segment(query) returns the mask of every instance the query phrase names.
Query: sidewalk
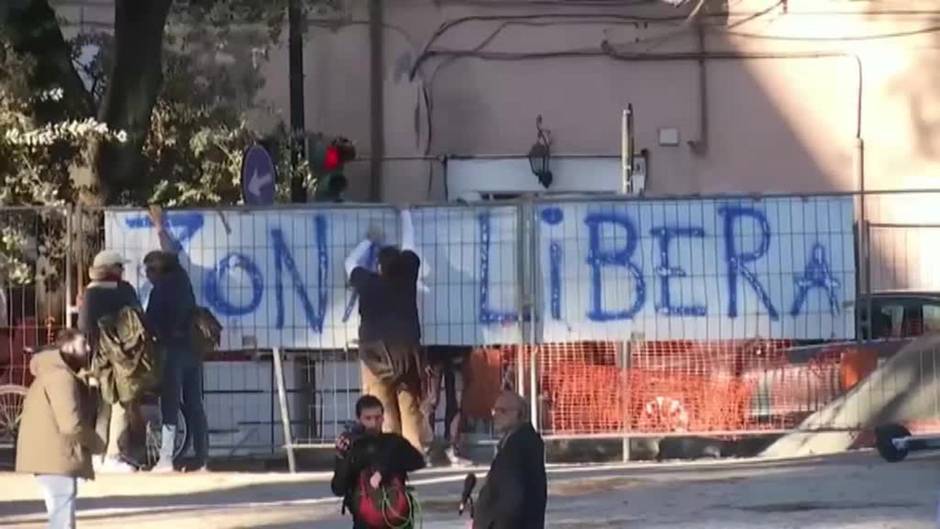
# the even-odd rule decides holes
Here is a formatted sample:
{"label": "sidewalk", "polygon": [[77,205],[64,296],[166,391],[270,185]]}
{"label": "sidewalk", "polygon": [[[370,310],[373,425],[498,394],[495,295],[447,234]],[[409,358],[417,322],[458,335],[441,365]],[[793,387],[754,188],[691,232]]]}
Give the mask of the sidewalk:
{"label": "sidewalk", "polygon": [[[562,529],[625,528],[662,529],[837,529],[934,529],[937,495],[940,490],[940,458],[916,457],[900,465],[883,463],[871,452],[839,456],[796,460],[590,466],[553,466],[550,471],[549,527]],[[105,476],[80,488],[80,524],[81,528],[262,529],[349,529],[349,519],[340,514],[339,501],[329,493],[329,473],[304,474],[214,474]],[[424,529],[465,528],[467,518],[457,518],[456,505],[466,471],[432,470],[417,473],[413,481],[424,509]],[[0,473],[0,527],[30,529],[43,527],[44,511],[31,477]]]}

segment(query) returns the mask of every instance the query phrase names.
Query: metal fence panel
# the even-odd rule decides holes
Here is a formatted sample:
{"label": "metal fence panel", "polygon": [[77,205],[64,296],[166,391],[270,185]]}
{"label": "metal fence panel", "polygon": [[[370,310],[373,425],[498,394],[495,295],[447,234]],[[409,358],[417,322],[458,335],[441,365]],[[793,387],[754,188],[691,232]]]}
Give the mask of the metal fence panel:
{"label": "metal fence panel", "polygon": [[33,378],[29,370],[29,350],[36,350],[53,341],[57,331],[67,325],[66,311],[68,286],[71,280],[68,271],[70,233],[67,208],[0,207],[0,450],[12,447],[15,441],[15,423],[23,404],[26,388]]}
{"label": "metal fence panel", "polygon": [[[357,298],[347,284],[344,261],[372,226],[383,230],[386,244],[402,244],[400,213],[390,207],[316,207],[227,210],[193,210],[166,212],[166,226],[181,246],[182,263],[189,272],[199,303],[213,310],[224,326],[222,349],[228,352],[282,350],[286,355],[284,368],[287,406],[296,437],[302,442],[330,444],[351,417],[352,402],[360,395],[359,365],[354,352],[358,326]],[[518,217],[516,205],[492,207],[423,207],[412,210],[416,248],[422,260],[419,300],[424,344],[474,347],[493,343],[518,344],[521,336],[518,302]],[[227,438],[223,445],[241,449],[253,439],[283,445],[279,414],[274,403],[269,356],[245,355],[240,362],[229,353],[207,366],[206,391],[216,439]],[[137,288],[144,305],[150,288],[141,263],[145,254],[161,245],[148,214],[140,211],[112,210],[104,212],[104,243],[135,264],[126,278]],[[373,244],[360,264],[375,271],[380,244]],[[242,378],[236,389],[229,381]]]}
{"label": "metal fence panel", "polygon": [[67,289],[70,279],[67,272],[68,250],[68,211],[64,208],[20,208],[0,207],[0,384],[14,384],[25,385],[29,383],[28,356],[23,352],[28,348],[36,349],[52,341],[57,330],[65,326]]}
{"label": "metal fence panel", "polygon": [[[858,431],[898,414],[921,427],[937,420],[934,346],[901,339],[940,328],[940,288],[932,271],[940,246],[940,208],[933,207],[940,192],[912,191],[818,196],[550,199],[511,203],[412,207],[416,248],[423,262],[418,299],[425,345],[466,347],[456,368],[468,378],[455,384],[468,422],[478,424],[478,436],[488,437],[488,407],[500,387],[512,387],[533,400],[533,419],[544,434],[555,436],[731,435],[831,428]],[[225,208],[168,212],[168,227],[180,243],[200,303],[215,311],[225,327],[222,354],[207,366],[206,390],[215,444],[230,454],[272,449],[284,444],[271,349],[284,352],[283,381],[293,436],[298,443],[328,444],[341,431],[360,392],[360,366],[356,355],[357,301],[345,281],[344,260],[372,224],[384,228],[387,243],[401,243],[401,218],[390,207],[345,205],[340,207]],[[118,250],[135,263],[160,244],[145,212],[125,210],[87,211],[82,224],[66,224],[67,212],[58,212],[66,231],[87,232],[89,224],[102,226],[97,241],[66,237],[79,263],[102,246]],[[10,210],[7,226],[50,226],[49,212]],[[32,337],[53,327],[25,317],[47,317],[26,309],[10,330],[26,321]],[[145,303],[149,290],[142,267],[134,265],[127,276]],[[6,308],[36,303],[28,294],[11,294],[7,284]],[[908,406],[896,380],[924,388]],[[894,306],[883,301],[889,290],[902,297]],[[374,268],[376,246],[362,264]],[[47,228],[36,228],[36,240],[48,238]],[[439,429],[444,419],[440,405],[436,415]]]}

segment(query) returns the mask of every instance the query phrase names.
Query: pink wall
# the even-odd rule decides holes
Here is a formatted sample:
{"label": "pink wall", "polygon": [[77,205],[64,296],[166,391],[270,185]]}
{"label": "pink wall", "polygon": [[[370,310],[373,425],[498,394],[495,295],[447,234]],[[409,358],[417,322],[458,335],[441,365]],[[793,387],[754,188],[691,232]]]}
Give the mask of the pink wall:
{"label": "pink wall", "polygon": [[[623,62],[600,57],[507,61],[432,58],[424,63],[420,75],[410,82],[406,70],[439,24],[464,16],[584,12],[673,17],[687,12],[667,7],[597,8],[493,7],[424,0],[401,0],[386,4],[385,155],[393,157],[421,155],[428,137],[420,95],[422,86],[433,96],[433,154],[522,154],[534,142],[534,117],[541,113],[554,134],[556,152],[579,154],[619,154],[619,114],[626,101],[636,110],[637,146],[651,150],[650,193],[683,193],[851,190],[859,186],[853,169],[857,100],[857,67],[853,57],[708,62],[708,152],[695,155],[684,141],[698,139],[698,65],[694,62]],[[896,39],[832,41],[771,40],[727,34],[726,28],[774,4],[772,0],[733,1],[730,16],[709,18],[708,49],[753,52],[852,52],[861,58],[864,76],[863,133],[868,188],[934,187],[940,161],[940,33]],[[368,26],[354,23],[337,29],[312,28],[306,50],[308,128],[349,135],[367,156],[369,151]],[[786,15],[781,7],[733,27],[732,32],[809,39],[905,32],[937,24],[940,14],[934,2],[852,3],[821,0],[789,0]],[[496,52],[539,52],[598,48],[604,38],[625,52],[659,53],[697,50],[694,27],[677,22],[639,26],[592,19],[591,23],[543,26],[506,25],[484,49]],[[428,197],[428,163],[390,160],[385,166],[385,198],[392,200],[439,199],[441,182],[435,179]],[[468,51],[501,28],[502,21],[474,21],[452,27],[433,46]],[[270,56],[266,94],[278,108],[287,109],[286,53],[280,49]],[[657,130],[662,127],[679,128],[682,141],[678,148],[657,145]],[[357,164],[354,189],[364,194],[366,164]],[[353,2],[352,19],[366,21],[364,2]],[[421,127],[415,131],[416,107]]]}
{"label": "pink wall", "polygon": [[[548,5],[509,0],[396,0],[385,3],[385,137],[387,157],[411,157],[424,154],[429,134],[420,90],[427,89],[434,104],[432,154],[525,154],[534,139],[534,117],[540,113],[554,133],[556,152],[571,154],[619,154],[619,113],[626,102],[635,105],[638,146],[651,152],[650,192],[663,194],[730,192],[853,190],[858,188],[855,160],[857,69],[854,58],[724,61],[707,63],[708,152],[695,155],[684,141],[699,139],[698,65],[694,62],[624,62],[598,57],[508,61],[433,58],[425,62],[414,81],[407,76],[411,64],[441,25],[469,16],[494,16],[579,14],[580,18],[470,21],[454,25],[432,44],[435,49],[471,50],[486,41],[485,52],[544,52],[577,49],[597,51],[605,40],[623,52],[642,53],[690,52],[699,49],[694,25],[682,22],[694,1],[680,8],[654,4],[588,7],[574,0]],[[940,25],[940,7],[935,0],[885,0],[877,2],[849,2],[842,0],[707,0],[707,49],[712,51],[849,53],[859,56],[864,76],[862,115],[867,189],[937,187],[940,159],[940,31],[897,38],[864,39],[859,37],[912,33]],[[369,156],[369,51],[366,0],[347,0],[348,11],[340,24],[310,27],[305,54],[307,129],[347,135],[355,140],[363,157]],[[443,191],[439,164],[398,159],[385,162],[384,196],[388,201],[439,199]],[[275,110],[252,113],[259,129],[288,116],[287,50],[282,46],[273,48],[259,67],[267,80],[261,99]],[[58,0],[56,9],[80,31],[108,29],[114,7],[106,0]],[[362,161],[350,168],[354,197],[366,197],[368,162]],[[679,147],[658,146],[656,139],[660,127],[678,128],[683,142]],[[659,23],[640,23],[596,17],[600,14],[680,18]]]}

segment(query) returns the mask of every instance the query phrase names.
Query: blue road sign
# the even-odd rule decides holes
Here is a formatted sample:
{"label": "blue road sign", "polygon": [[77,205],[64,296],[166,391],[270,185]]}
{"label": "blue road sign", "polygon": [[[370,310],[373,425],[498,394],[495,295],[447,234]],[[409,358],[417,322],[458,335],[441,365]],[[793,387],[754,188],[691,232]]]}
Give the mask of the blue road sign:
{"label": "blue road sign", "polygon": [[276,174],[276,169],[273,160],[267,150],[259,144],[254,144],[245,151],[242,162],[241,183],[244,202],[249,205],[268,205],[274,203],[274,197]]}

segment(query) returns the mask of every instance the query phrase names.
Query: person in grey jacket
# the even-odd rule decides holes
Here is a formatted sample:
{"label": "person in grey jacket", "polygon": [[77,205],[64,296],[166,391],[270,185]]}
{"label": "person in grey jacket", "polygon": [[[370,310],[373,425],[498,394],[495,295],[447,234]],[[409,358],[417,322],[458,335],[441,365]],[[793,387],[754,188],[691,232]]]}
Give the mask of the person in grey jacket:
{"label": "person in grey jacket", "polygon": [[193,318],[197,307],[191,281],[179,258],[179,247],[166,231],[162,211],[155,207],[151,209],[151,217],[161,242],[161,250],[152,251],[145,256],[144,261],[147,276],[153,286],[146,309],[147,321],[156,334],[158,342],[165,350],[165,362],[160,399],[162,422],[160,456],[153,472],[170,472],[174,470],[174,444],[178,425],[177,420],[181,402],[192,433],[196,469],[205,469],[208,457],[208,425],[203,403],[203,370],[202,359],[194,349],[192,337]]}
{"label": "person in grey jacket", "polygon": [[[93,357],[98,348],[99,338],[98,322],[102,317],[116,314],[124,307],[140,308],[140,303],[135,290],[129,283],[123,280],[124,266],[127,261],[118,252],[111,250],[103,250],[96,255],[89,270],[90,281],[85,290],[79,305],[78,328],[86,337],[91,348]],[[130,463],[130,415],[134,412],[132,403],[125,405],[118,403],[113,405],[99,397],[96,428],[100,437],[107,440],[107,449],[103,459],[95,459],[99,472],[133,472],[137,468]]]}

